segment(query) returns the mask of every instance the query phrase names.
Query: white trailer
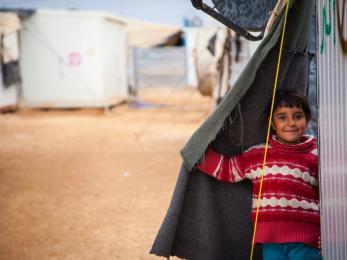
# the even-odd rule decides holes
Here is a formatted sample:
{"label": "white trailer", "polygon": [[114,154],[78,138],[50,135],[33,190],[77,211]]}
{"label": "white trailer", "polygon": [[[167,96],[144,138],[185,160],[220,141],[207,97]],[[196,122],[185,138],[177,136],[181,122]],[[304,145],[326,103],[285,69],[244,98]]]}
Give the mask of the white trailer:
{"label": "white trailer", "polygon": [[71,11],[56,11],[40,10],[23,22],[21,33],[21,62],[23,106],[30,107],[65,108],[82,107],[106,107],[125,100],[128,96],[127,77],[127,40],[125,23],[122,19],[105,13],[97,12]]}

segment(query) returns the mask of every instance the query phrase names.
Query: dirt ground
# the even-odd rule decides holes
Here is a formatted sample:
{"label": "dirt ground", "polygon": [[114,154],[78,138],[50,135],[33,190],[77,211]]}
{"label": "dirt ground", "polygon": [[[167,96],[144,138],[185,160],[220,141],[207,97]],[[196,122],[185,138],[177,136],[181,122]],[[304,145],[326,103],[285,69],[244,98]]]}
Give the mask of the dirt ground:
{"label": "dirt ground", "polygon": [[0,155],[0,260],[26,260],[57,259],[61,260],[116,259],[159,259],[148,253],[169,204],[181,162],[179,151],[192,133],[207,116],[210,104],[209,98],[202,97],[195,89],[151,89],[141,92],[139,96],[141,103],[131,107],[126,104],[117,106],[109,111],[99,110],[21,110],[17,113],[0,115],[0,134],[1,138]]}

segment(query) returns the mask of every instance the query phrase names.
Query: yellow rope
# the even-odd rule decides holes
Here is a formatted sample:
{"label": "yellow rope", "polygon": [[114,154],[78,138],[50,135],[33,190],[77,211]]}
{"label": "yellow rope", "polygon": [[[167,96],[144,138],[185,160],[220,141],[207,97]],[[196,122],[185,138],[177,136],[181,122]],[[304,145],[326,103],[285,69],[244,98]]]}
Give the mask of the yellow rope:
{"label": "yellow rope", "polygon": [[287,0],[286,9],[284,20],[284,24],[283,26],[281,40],[278,60],[276,72],[274,85],[272,97],[271,107],[268,125],[264,156],[261,175],[259,191],[258,195],[256,213],[254,226],[252,242],[252,246],[251,250],[250,259],[251,260],[253,259],[253,255],[255,243],[255,239],[257,226],[259,210],[261,200],[261,196],[263,183],[264,171],[266,163],[268,147],[270,133],[272,116],[273,116],[273,109],[275,98],[275,94],[276,92],[278,79],[279,71],[281,60],[283,44],[284,37],[285,33],[287,17],[289,6],[289,4],[290,0]]}

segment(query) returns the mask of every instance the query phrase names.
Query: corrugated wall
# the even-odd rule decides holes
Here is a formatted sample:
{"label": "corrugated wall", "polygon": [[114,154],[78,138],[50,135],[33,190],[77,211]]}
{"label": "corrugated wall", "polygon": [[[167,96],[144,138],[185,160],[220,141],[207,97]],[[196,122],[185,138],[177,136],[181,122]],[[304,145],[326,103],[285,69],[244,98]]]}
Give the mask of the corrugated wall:
{"label": "corrugated wall", "polygon": [[185,47],[164,47],[160,48],[133,48],[132,50],[131,56],[133,75],[132,75],[135,87],[137,89],[149,87],[181,87],[187,85],[186,64],[186,52]]}
{"label": "corrugated wall", "polygon": [[322,244],[323,256],[325,260],[343,260],[347,259],[347,4],[344,4],[345,0],[317,0],[318,41],[317,41],[318,71],[319,118],[320,162],[321,182]]}

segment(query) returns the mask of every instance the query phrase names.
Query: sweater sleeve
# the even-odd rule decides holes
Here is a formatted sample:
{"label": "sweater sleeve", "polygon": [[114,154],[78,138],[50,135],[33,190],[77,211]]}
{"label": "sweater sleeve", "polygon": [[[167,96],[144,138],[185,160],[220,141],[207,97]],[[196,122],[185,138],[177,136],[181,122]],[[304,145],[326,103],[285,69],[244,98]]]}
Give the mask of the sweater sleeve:
{"label": "sweater sleeve", "polygon": [[225,156],[215,152],[212,148],[208,148],[205,154],[204,158],[201,162],[197,164],[196,168],[202,172],[213,177],[222,182],[232,183],[241,181],[246,178],[243,171],[242,154],[230,157]]}

